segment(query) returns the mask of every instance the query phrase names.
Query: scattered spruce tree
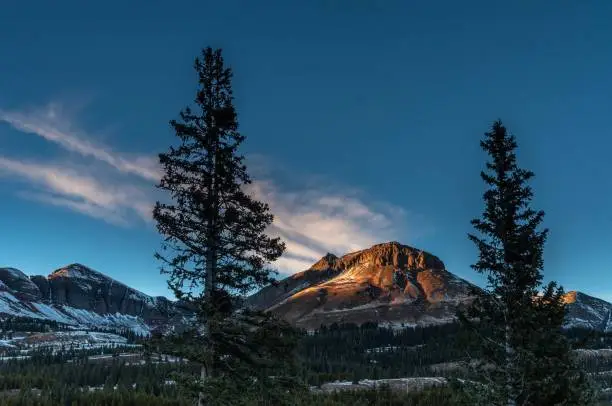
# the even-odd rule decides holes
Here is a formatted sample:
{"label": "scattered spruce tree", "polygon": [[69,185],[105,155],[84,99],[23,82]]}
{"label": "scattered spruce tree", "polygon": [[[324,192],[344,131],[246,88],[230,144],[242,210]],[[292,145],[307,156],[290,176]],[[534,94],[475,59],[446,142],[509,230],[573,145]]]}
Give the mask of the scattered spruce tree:
{"label": "scattered spruce tree", "polygon": [[530,208],[533,192],[528,183],[535,173],[518,167],[515,151],[517,147],[516,138],[509,133],[500,121],[496,121],[480,144],[490,158],[481,176],[488,188],[484,194],[485,208],[481,219],[472,219],[472,224],[479,235],[468,234],[479,250],[479,260],[471,267],[478,272],[487,275],[487,289],[474,291],[476,298],[472,306],[461,319],[476,331],[482,347],[482,356],[476,364],[476,372],[483,385],[469,385],[479,404],[494,405],[576,405],[589,404],[592,395],[584,375],[573,363],[569,344],[561,330],[565,314],[562,288],[551,282],[546,286],[542,286],[543,252],[548,230],[540,228],[545,213]]}
{"label": "scattered spruce tree", "polygon": [[191,381],[193,389],[198,392],[199,404],[239,404],[236,399],[228,401],[227,396],[238,396],[243,389],[236,388],[236,382],[247,383],[253,379],[226,378],[233,374],[243,374],[245,368],[251,371],[263,370],[261,363],[278,354],[278,349],[291,349],[280,344],[276,349],[267,346],[272,342],[259,340],[273,331],[281,338],[292,336],[289,327],[272,319],[270,315],[253,312],[240,306],[241,300],[248,292],[272,282],[274,275],[267,265],[281,256],[285,248],[282,240],[265,235],[266,228],[274,221],[268,205],[252,198],[244,189],[251,181],[238,149],[245,137],[239,133],[231,86],[232,71],[224,66],[221,50],[206,48],[195,62],[199,85],[195,100],[195,110],[188,106],[180,114],[180,119],[170,122],[181,144],[158,156],[165,173],[158,187],[169,193],[172,203],[157,202],[153,214],[164,240],[161,251],[155,257],[162,262],[162,272],[169,275],[168,284],[178,298],[197,306],[198,328],[177,338],[172,352],[202,364],[201,376]]}

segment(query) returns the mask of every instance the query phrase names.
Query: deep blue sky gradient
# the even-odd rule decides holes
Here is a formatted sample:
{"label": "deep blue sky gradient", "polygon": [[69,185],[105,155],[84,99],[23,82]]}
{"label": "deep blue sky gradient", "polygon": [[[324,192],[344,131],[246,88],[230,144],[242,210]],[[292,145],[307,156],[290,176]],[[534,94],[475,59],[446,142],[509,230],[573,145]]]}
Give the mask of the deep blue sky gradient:
{"label": "deep blue sky gradient", "polygon": [[[281,168],[285,176],[277,179],[280,188],[293,187],[291,173],[322,178],[360,191],[363,199],[381,201],[413,213],[427,232],[408,230],[392,238],[431,251],[443,260],[450,271],[470,280],[480,281],[469,267],[477,253],[466,237],[470,219],[481,214],[483,185],[478,175],[485,158],[477,143],[492,121],[500,117],[518,139],[520,164],[535,171],[535,204],[547,212],[545,224],[551,231],[546,253],[545,278],[559,280],[564,286],[612,300],[612,175],[610,113],[612,105],[612,3],[607,1],[557,2],[440,1],[434,2],[384,1],[121,1],[89,2],[7,1],[0,12],[0,110],[22,111],[56,102],[67,107],[91,140],[127,154],[156,155],[174,141],[167,123],[194,95],[193,59],[203,46],[223,47],[226,61],[235,71],[234,87],[241,128],[248,138],[243,152],[263,157],[270,166]],[[153,226],[139,223],[121,227],[21,196],[28,182],[0,172],[0,265],[16,266],[31,274],[46,273],[69,262],[82,262],[151,294],[167,292],[152,255],[159,242]],[[31,162],[54,162],[66,165],[80,157],[53,144],[0,122],[0,157]]]}

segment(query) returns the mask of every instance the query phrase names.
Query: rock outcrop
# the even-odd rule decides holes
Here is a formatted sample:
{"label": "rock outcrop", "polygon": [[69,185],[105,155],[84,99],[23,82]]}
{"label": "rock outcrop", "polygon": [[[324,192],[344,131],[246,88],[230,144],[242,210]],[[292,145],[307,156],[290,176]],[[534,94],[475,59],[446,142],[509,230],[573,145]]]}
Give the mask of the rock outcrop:
{"label": "rock outcrop", "polygon": [[0,281],[9,289],[17,293],[16,295],[19,299],[36,301],[41,299],[41,293],[37,285],[31,281],[29,277],[20,270],[13,268],[0,268]]}

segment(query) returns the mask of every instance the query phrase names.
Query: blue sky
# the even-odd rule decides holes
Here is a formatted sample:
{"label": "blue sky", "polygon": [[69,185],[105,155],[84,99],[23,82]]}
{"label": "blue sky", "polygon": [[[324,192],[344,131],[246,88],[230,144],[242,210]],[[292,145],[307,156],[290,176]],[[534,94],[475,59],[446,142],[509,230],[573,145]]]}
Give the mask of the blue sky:
{"label": "blue sky", "polygon": [[15,266],[30,274],[45,274],[67,263],[81,262],[153,295],[168,293],[153,254],[160,244],[148,211],[159,195],[154,189],[156,155],[174,142],[168,123],[194,96],[195,82],[192,63],[202,46],[223,47],[226,61],[235,71],[234,88],[241,129],[248,138],[243,148],[256,181],[254,193],[270,202],[290,250],[277,266],[286,273],[299,270],[328,251],[338,254],[395,239],[439,255],[450,271],[472,281],[481,281],[469,267],[477,253],[466,237],[470,219],[481,214],[483,185],[478,175],[485,158],[477,143],[493,120],[500,118],[518,138],[520,164],[535,171],[535,205],[548,213],[544,224],[552,230],[546,250],[545,278],[557,280],[567,287],[612,300],[612,169],[609,113],[612,106],[611,2],[598,1],[530,2],[451,1],[423,2],[368,0],[342,1],[230,1],[123,2],[32,1],[4,3],[0,21],[0,265]]}

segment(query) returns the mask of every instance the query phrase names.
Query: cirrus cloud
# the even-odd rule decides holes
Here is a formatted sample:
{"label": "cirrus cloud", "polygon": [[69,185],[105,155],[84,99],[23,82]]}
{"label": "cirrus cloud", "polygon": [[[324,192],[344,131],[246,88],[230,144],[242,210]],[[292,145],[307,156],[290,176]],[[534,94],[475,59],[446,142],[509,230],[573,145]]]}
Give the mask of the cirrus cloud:
{"label": "cirrus cloud", "polygon": [[[150,223],[152,206],[155,200],[152,184],[160,178],[161,173],[153,158],[148,156],[128,156],[93,141],[94,137],[81,129],[75,127],[74,122],[61,115],[57,104],[51,104],[48,108],[19,111],[0,110],[0,120],[21,132],[36,135],[66,150],[105,165],[94,174],[76,168],[76,162],[64,162],[60,165],[0,156],[0,174],[6,173],[27,181],[36,190],[19,192],[20,197],[55,206],[60,206],[88,216],[122,226],[129,225],[135,216]],[[357,190],[327,185],[311,178],[304,182],[294,179],[289,187],[279,182],[272,173],[264,173],[248,186],[248,190],[255,198],[268,202],[275,217],[269,232],[282,238],[286,242],[287,252],[273,265],[283,274],[290,274],[307,268],[328,252],[339,255],[365,248],[379,242],[405,238],[407,229],[407,213],[400,208],[365,196]],[[266,165],[261,156],[255,156],[256,166]],[[114,176],[100,176],[101,170],[105,173],[110,169]]]}
{"label": "cirrus cloud", "polygon": [[133,185],[103,182],[91,175],[86,175],[73,169],[51,164],[43,164],[0,157],[0,175],[4,174],[27,181],[38,191],[23,191],[18,193],[21,197],[57,206],[63,206],[84,214],[118,225],[128,225],[127,219],[136,215],[146,221],[150,221],[152,208],[149,198],[143,190]]}
{"label": "cirrus cloud", "polygon": [[85,157],[90,157],[105,163],[122,172],[139,176],[147,180],[157,182],[162,175],[154,157],[132,156],[130,157],[117,153],[108,147],[94,143],[81,131],[76,130],[70,121],[62,117],[57,104],[49,104],[45,109],[35,109],[25,112],[0,110],[0,121],[4,122],[22,132],[31,134],[41,137],[46,140],[57,144],[67,150],[78,153]]}
{"label": "cirrus cloud", "polygon": [[373,202],[366,203],[364,198],[357,193],[322,186],[318,189],[310,188],[305,190],[293,191],[280,190],[272,181],[255,181],[249,188],[251,193],[255,198],[268,202],[275,217],[269,233],[279,236],[286,242],[287,248],[286,253],[276,264],[281,272],[293,272],[306,269],[328,252],[341,255],[368,247],[376,243],[398,239],[406,234],[407,214],[400,208],[381,203]]}

